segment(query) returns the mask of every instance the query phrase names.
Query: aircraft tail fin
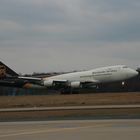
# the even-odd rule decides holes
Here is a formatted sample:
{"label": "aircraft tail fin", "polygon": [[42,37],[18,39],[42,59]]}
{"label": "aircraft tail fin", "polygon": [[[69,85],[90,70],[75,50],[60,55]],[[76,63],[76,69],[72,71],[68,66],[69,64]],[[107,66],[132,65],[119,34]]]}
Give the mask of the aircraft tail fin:
{"label": "aircraft tail fin", "polygon": [[4,78],[10,76],[18,76],[18,74],[7,66],[3,63],[0,61],[0,78]]}

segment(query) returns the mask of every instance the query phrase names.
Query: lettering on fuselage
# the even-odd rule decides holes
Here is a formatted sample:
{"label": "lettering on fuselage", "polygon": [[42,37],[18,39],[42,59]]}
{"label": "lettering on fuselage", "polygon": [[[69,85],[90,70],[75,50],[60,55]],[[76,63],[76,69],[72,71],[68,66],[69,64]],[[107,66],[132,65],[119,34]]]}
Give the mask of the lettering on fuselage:
{"label": "lettering on fuselage", "polygon": [[6,67],[4,65],[0,65],[0,77],[4,77],[6,74]]}
{"label": "lettering on fuselage", "polygon": [[107,75],[111,75],[115,72],[117,72],[117,70],[108,70],[104,71],[99,71],[91,73],[94,75],[92,76],[100,76]]}

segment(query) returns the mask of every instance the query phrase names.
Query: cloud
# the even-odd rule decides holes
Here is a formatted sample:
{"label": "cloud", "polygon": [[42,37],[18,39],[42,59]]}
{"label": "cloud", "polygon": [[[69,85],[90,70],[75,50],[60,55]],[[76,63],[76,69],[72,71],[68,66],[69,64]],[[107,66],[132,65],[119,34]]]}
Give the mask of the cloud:
{"label": "cloud", "polygon": [[140,52],[139,46],[140,32],[140,19],[139,15],[140,11],[140,1],[136,0],[105,0],[58,0],[20,0],[2,0],[0,3],[0,53],[1,59],[6,60],[7,64],[12,64],[14,62],[18,72],[22,72],[45,71],[58,71],[78,69],[89,68],[111,64],[122,63],[136,67],[139,63],[139,56],[138,52]]}
{"label": "cloud", "polygon": [[[1,14],[1,20],[5,19],[9,21],[14,22],[20,26],[24,27],[25,33],[23,30],[20,34],[25,34],[32,38],[35,34],[35,40],[38,33],[38,38],[42,37],[42,35],[48,37],[48,33],[51,36],[55,36],[64,40],[61,41],[69,41],[67,40],[74,41],[82,41],[80,40],[89,41],[125,41],[131,39],[139,40],[140,34],[138,27],[140,23],[139,12],[140,2],[135,0],[136,1],[128,1],[124,0],[120,1],[109,0],[105,1],[89,0],[71,0],[73,1],[66,0],[62,0],[58,1],[54,0],[42,0],[38,1],[34,0],[24,1],[14,0],[8,1],[6,0],[2,2],[0,9]],[[19,37],[19,32],[14,34],[14,35]]]}
{"label": "cloud", "polygon": [[38,72],[67,71],[89,69],[95,68],[103,66],[122,64],[125,64],[133,68],[137,68],[139,63],[139,50],[140,52],[139,44],[140,42],[133,42],[129,43],[106,43],[108,44],[100,43],[94,44],[94,46],[86,46],[85,48],[85,44],[78,46],[67,46],[66,48],[66,44],[62,44],[61,46],[57,47],[48,47],[42,46],[38,48],[38,46],[32,46],[27,49],[26,47],[11,47],[1,48],[1,57],[4,62],[13,68],[18,72],[27,73]]}

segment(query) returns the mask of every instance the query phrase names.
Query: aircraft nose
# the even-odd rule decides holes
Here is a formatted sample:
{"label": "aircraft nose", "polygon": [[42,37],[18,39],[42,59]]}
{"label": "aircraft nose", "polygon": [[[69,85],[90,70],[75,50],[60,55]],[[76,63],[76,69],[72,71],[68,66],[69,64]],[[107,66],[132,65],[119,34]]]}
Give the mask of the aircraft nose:
{"label": "aircraft nose", "polygon": [[131,77],[134,77],[138,75],[138,72],[136,70],[130,69],[129,74]]}
{"label": "aircraft nose", "polygon": [[135,72],[135,76],[137,76],[139,74],[136,70]]}

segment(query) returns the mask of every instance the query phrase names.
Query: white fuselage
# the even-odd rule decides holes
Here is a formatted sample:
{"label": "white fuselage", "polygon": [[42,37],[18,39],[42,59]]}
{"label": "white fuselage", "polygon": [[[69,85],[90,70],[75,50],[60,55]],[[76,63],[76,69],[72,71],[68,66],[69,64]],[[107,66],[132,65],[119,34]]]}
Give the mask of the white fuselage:
{"label": "white fuselage", "polygon": [[44,78],[44,81],[52,80],[57,81],[61,81],[66,80],[70,82],[76,82],[74,81],[85,82],[102,83],[107,82],[111,82],[125,80],[135,76],[139,73],[138,72],[132,69],[127,67],[124,65],[118,65],[116,66],[112,66],[99,68],[87,71],[78,72],[63,74],[55,76],[50,77],[48,78]]}

